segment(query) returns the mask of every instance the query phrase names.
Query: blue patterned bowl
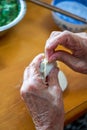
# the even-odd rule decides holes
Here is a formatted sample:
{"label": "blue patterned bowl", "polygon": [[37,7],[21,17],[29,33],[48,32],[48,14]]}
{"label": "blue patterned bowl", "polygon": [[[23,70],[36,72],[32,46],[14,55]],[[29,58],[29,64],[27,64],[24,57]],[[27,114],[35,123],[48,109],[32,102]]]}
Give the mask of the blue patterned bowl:
{"label": "blue patterned bowl", "polygon": [[[52,5],[60,8],[67,11],[79,16],[87,19],[87,0],[53,0],[52,3]],[[71,18],[67,16],[56,12],[52,12],[52,15],[55,21],[55,22],[58,26],[59,28],[60,26],[61,30],[68,30],[74,32],[79,32],[83,31],[87,29],[87,24],[84,23],[75,19]]]}

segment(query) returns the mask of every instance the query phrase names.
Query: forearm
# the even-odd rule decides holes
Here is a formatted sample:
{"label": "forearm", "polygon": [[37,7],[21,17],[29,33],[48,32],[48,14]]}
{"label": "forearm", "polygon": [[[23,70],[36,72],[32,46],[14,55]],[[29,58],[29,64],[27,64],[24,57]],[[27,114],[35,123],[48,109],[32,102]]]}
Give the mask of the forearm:
{"label": "forearm", "polygon": [[40,126],[40,128],[36,128],[36,130],[63,130],[63,127],[65,127],[61,124],[58,125],[58,124],[54,126],[45,127],[47,126],[45,126],[41,128]]}
{"label": "forearm", "polygon": [[38,130],[63,130],[63,128],[54,127],[56,128],[48,127],[50,128],[47,128],[43,129],[45,128],[39,129],[35,129]]}
{"label": "forearm", "polygon": [[47,130],[63,130],[63,126],[60,126],[60,123],[58,127],[58,125],[56,125],[52,127],[52,126],[46,129]]}

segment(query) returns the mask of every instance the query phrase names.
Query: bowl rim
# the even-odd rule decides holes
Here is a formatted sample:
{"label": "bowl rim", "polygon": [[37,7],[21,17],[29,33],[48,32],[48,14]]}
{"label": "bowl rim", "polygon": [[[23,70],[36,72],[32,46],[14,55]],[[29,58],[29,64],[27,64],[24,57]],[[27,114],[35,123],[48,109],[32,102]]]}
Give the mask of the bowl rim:
{"label": "bowl rim", "polygon": [[[68,22],[64,20],[59,17],[58,16],[56,12],[52,11],[52,14],[55,15],[56,18],[58,18],[58,20],[66,24],[72,25],[78,27],[76,26],[81,27],[87,27],[87,24],[86,23],[80,24],[76,24]],[[54,6],[55,6],[54,3],[54,1],[53,1],[50,3]]]}
{"label": "bowl rim", "polygon": [[58,17],[55,12],[52,12],[52,16],[54,17],[60,22],[69,26],[73,26],[74,28],[77,27],[84,28],[82,27],[87,27],[87,24],[81,24],[83,25],[79,24],[76,24],[68,22],[67,22],[64,20]]}
{"label": "bowl rim", "polygon": [[0,32],[4,31],[8,29],[9,29],[15,25],[20,21],[21,21],[24,16],[26,12],[26,4],[24,0],[18,0],[21,6],[20,5],[20,10],[18,15],[13,21],[6,25],[0,27]]}

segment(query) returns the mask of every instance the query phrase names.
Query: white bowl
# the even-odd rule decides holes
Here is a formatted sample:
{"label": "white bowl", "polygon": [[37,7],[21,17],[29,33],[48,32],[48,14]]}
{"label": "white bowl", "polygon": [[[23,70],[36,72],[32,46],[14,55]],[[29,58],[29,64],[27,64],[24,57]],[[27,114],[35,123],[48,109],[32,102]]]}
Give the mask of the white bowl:
{"label": "white bowl", "polygon": [[13,21],[6,25],[0,27],[0,36],[2,36],[6,31],[7,33],[7,29],[8,30],[20,22],[24,16],[26,12],[26,2],[25,4],[24,0],[18,0],[18,1],[20,5],[20,11],[18,15]]}
{"label": "white bowl", "polygon": [[[69,18],[70,19],[69,17],[65,16],[63,17],[66,19],[61,18],[60,15],[59,16],[57,12],[52,12],[52,15],[55,22],[58,26],[59,28],[60,26],[61,30],[68,30],[74,32],[81,32],[87,29],[87,24],[78,22],[74,23],[74,21],[72,18],[71,22],[66,20]],[[87,0],[82,0],[84,1],[80,0],[68,0],[70,1],[66,0],[61,0],[63,1],[59,0],[53,0],[51,4],[54,6],[55,6],[61,3],[62,2],[76,2],[83,5],[83,7],[84,5],[86,9],[87,7]],[[83,15],[83,11],[85,10],[82,10],[80,15]],[[67,4],[67,10],[69,8],[69,4]],[[65,8],[64,7],[63,5],[61,9]],[[77,11],[79,7],[80,8],[79,6],[77,9]]]}

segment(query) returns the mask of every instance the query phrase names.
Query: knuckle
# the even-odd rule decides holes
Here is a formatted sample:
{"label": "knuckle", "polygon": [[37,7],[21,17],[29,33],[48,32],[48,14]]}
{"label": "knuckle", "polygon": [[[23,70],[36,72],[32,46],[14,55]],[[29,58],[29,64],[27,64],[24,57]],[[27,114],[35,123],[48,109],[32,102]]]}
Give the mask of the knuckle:
{"label": "knuckle", "polygon": [[24,91],[23,87],[21,87],[20,92],[21,97],[24,98],[26,94],[26,91]]}
{"label": "knuckle", "polygon": [[26,95],[28,93],[32,92],[35,88],[33,82],[25,81],[24,81],[20,90],[20,94],[22,98],[23,96],[23,99]]}
{"label": "knuckle", "polygon": [[71,32],[67,30],[66,30],[62,33],[67,36],[71,34]]}
{"label": "knuckle", "polygon": [[54,35],[57,31],[52,31],[52,32],[50,36]]}
{"label": "knuckle", "polygon": [[29,76],[29,67],[26,67],[24,71],[24,80],[27,80]]}
{"label": "knuckle", "polygon": [[49,36],[52,37],[61,33],[60,31],[52,31],[51,35]]}

